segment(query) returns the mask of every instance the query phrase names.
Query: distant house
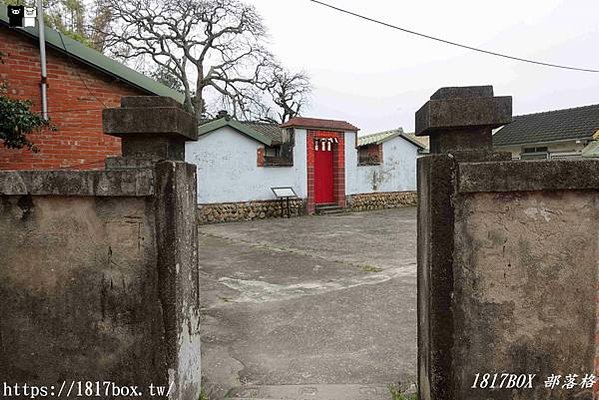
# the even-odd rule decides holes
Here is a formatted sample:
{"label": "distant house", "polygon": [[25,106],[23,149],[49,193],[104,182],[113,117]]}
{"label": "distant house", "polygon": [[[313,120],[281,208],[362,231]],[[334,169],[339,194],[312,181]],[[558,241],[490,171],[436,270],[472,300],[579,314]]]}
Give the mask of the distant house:
{"label": "distant house", "polygon": [[272,187],[292,187],[308,212],[313,213],[317,206],[328,205],[344,208],[346,203],[346,160],[355,158],[355,139],[358,128],[347,122],[309,118],[294,118],[282,125],[240,122],[222,112],[218,119],[204,123],[199,127],[199,141],[186,143],[186,161],[197,165],[198,181],[198,200],[205,208],[220,209],[219,204],[227,203],[239,206],[243,203],[275,200]]}
{"label": "distant house", "polygon": [[358,137],[357,145],[358,155],[358,166],[355,170],[354,191],[359,193],[405,191],[416,190],[416,159],[425,149],[424,145],[403,132],[402,128],[392,130],[371,134]]}
{"label": "distant house", "polygon": [[[0,142],[0,169],[22,170],[27,169],[90,169],[103,168],[105,157],[121,154],[120,139],[103,134],[101,108],[119,106],[121,96],[132,95],[154,95],[167,96],[183,103],[183,95],[147,77],[52,29],[45,28],[47,56],[47,91],[49,117],[58,130],[54,131],[47,130],[30,135],[30,139],[40,151],[36,153],[26,149],[6,149]],[[33,102],[32,111],[41,111],[40,84],[39,40],[37,28],[10,28],[8,24],[7,7],[0,3],[0,50],[4,55],[0,68],[0,82],[8,85],[7,96],[17,99],[27,99]]]}
{"label": "distant house", "polygon": [[496,150],[511,152],[514,159],[553,159],[569,157],[597,156],[596,141],[599,130],[599,104],[587,106],[518,116],[514,117],[514,121],[498,130],[493,137],[493,144]]}
{"label": "distant house", "polygon": [[423,145],[409,138],[399,130],[361,137],[357,136],[358,128],[345,121],[297,117],[282,125],[241,122],[223,113],[216,120],[201,122],[198,141],[186,143],[186,161],[197,165],[198,187],[198,201],[200,205],[200,218],[206,222],[245,219],[261,218],[275,212],[277,201],[271,187],[291,187],[297,195],[296,203],[302,212],[313,213],[318,210],[330,212],[350,207],[360,209],[383,208],[414,203],[416,187],[416,158]]}

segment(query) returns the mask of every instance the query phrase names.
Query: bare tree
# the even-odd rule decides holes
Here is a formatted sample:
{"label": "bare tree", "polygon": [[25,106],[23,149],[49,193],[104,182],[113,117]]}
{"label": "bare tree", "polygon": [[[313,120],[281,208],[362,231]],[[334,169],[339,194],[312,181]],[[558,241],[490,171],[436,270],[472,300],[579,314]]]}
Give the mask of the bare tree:
{"label": "bare tree", "polygon": [[103,52],[106,46],[106,33],[112,21],[111,11],[107,4],[107,0],[95,0],[90,18],[91,27],[89,26],[91,46],[98,51]]}
{"label": "bare tree", "polygon": [[284,123],[294,117],[299,115],[301,109],[307,105],[312,89],[310,80],[306,73],[303,72],[293,73],[279,66],[275,66],[271,73],[271,79],[266,89],[271,101],[278,109],[276,110],[268,106],[269,101],[265,102],[266,106],[262,108],[260,119],[263,121],[275,123]]}
{"label": "bare tree", "polygon": [[200,117],[205,107],[206,97],[209,92],[221,97],[233,114],[247,118],[261,97],[256,97],[256,90],[263,90],[268,87],[268,71],[272,63],[272,56],[263,46],[266,34],[261,18],[252,6],[233,0],[104,0],[114,22],[108,25],[105,33],[107,51],[118,58],[134,61],[141,59],[150,60],[181,81],[186,100],[186,108]]}

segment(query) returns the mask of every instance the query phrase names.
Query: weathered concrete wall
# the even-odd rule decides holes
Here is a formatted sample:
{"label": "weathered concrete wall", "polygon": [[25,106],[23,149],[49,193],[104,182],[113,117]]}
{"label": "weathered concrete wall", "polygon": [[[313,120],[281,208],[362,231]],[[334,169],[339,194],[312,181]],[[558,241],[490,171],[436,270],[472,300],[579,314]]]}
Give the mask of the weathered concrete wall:
{"label": "weathered concrete wall", "polygon": [[[0,374],[6,381],[50,386],[64,380],[112,381],[120,385],[135,385],[147,391],[149,384],[168,386],[173,383],[173,398],[197,400],[200,378],[198,255],[197,249],[195,168],[182,162],[163,161],[156,164],[156,169],[80,172],[8,172],[0,173],[0,319]],[[133,182],[129,191],[123,190],[122,182]]]}
{"label": "weathered concrete wall", "polygon": [[197,217],[196,212],[197,203],[196,166],[181,162],[162,161],[156,164],[156,194],[154,199],[157,258],[159,295],[165,327],[164,338],[167,348],[169,381],[176,384],[178,399],[195,400],[199,397],[201,386],[200,313]]}
{"label": "weathered concrete wall", "polygon": [[[170,390],[168,399],[197,400],[200,393],[199,290],[196,183],[195,166],[180,161],[160,160],[160,154],[181,154],[167,150],[184,147],[180,137],[192,138],[198,131],[194,116],[171,109],[172,102],[155,97],[149,100],[144,98],[122,99],[133,108],[104,111],[105,125],[122,137],[123,146],[133,151],[130,155],[106,164],[119,167],[102,171],[40,171],[0,172],[0,378],[9,385],[24,384],[46,387],[51,397],[67,398],[57,395],[64,381],[67,389],[81,381],[83,391],[77,397],[122,398],[111,391],[107,394],[102,382],[109,381],[118,387],[136,386],[141,398],[151,398],[149,384]],[[154,128],[151,118],[164,118],[166,113],[175,120],[173,131],[148,135],[142,131],[130,132],[127,127],[141,126],[136,120],[143,119]],[[142,108],[148,101],[164,105],[160,113]],[[87,381],[101,383],[101,392],[87,393]],[[147,146],[138,137],[144,135]]]}
{"label": "weathered concrete wall", "polygon": [[[595,353],[597,268],[599,264],[599,160],[509,161],[511,154],[491,152],[491,129],[511,119],[511,103],[504,97],[494,97],[490,87],[440,89],[417,115],[417,132],[431,136],[433,154],[418,160],[419,209],[418,214],[418,260],[419,392],[420,400],[555,399],[593,399],[593,388],[581,385],[581,380],[594,372]],[[518,388],[508,386],[509,381],[501,381],[504,373],[522,375],[535,374],[530,386],[527,377]],[[482,386],[480,380],[485,373],[500,375],[495,387]],[[552,374],[561,375],[559,385],[553,388],[545,388],[545,382]],[[576,374],[576,385],[567,389],[563,386],[568,374]]]}
{"label": "weathered concrete wall", "polygon": [[[514,398],[592,399],[592,389],[575,388],[567,390],[543,389],[544,380],[552,374],[585,376],[594,372],[597,264],[599,257],[599,191],[535,191],[534,192],[476,193],[462,196],[456,201],[455,220],[453,285],[454,345],[452,353],[452,368],[455,372],[455,398],[488,399],[489,389],[471,390],[476,373],[497,372],[534,373],[539,376],[532,390],[523,390]],[[503,389],[492,398],[513,399],[511,391]]]}
{"label": "weathered concrete wall", "polygon": [[0,261],[0,339],[0,374],[6,381],[50,385],[67,378],[112,380],[121,384],[167,384],[169,378],[153,365],[166,365],[166,348],[161,338],[164,331],[161,304],[159,300],[154,213],[150,197],[86,197],[11,195],[4,194],[0,208],[0,235],[2,254]]}
{"label": "weathered concrete wall", "polygon": [[[381,165],[365,165],[359,166],[348,162],[346,170],[349,178],[348,179],[347,194],[371,193],[380,192],[416,191],[416,161],[418,157],[418,148],[406,140],[400,137],[396,137],[382,144],[383,148],[383,159]],[[353,146],[352,151],[357,152]]]}

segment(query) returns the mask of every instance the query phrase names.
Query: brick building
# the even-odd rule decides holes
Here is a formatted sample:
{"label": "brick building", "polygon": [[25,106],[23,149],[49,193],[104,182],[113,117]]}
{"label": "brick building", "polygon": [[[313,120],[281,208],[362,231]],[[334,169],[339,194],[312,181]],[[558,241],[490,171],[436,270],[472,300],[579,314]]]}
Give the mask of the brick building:
{"label": "brick building", "polygon": [[[122,95],[158,95],[171,97],[182,103],[183,95],[105,56],[94,50],[51,29],[46,28],[48,114],[57,131],[46,130],[32,134],[28,137],[40,151],[35,153],[27,149],[7,149],[0,145],[0,169],[22,170],[27,169],[102,169],[105,157],[120,154],[120,139],[102,134],[101,108],[118,106]],[[33,102],[32,111],[41,111],[40,84],[39,40],[37,28],[9,28],[5,5],[0,4],[0,51],[4,54],[0,69],[0,81],[7,85],[7,96],[19,99],[28,99]]]}

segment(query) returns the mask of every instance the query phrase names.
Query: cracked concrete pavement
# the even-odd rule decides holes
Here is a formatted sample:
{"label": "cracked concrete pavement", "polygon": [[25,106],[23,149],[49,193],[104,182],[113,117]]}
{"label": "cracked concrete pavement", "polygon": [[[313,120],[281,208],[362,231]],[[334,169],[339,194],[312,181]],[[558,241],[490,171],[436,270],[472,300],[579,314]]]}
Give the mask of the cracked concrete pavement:
{"label": "cracked concrete pavement", "polygon": [[398,209],[327,216],[280,219],[200,226],[201,303],[202,307],[202,366],[205,384],[214,400],[244,388],[275,387],[279,385],[344,385],[350,390],[358,385],[381,387],[402,381],[402,385],[415,381],[416,368],[416,208]]}

